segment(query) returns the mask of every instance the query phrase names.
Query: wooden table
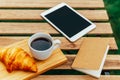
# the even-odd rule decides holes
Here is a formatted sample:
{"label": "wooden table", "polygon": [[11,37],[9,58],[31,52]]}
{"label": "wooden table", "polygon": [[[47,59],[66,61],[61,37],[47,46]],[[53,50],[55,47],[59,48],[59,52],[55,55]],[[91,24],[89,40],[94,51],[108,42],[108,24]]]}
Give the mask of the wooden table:
{"label": "wooden table", "polygon": [[[54,39],[56,38],[61,40],[62,41],[61,48],[65,52],[68,59],[68,62],[65,64],[54,69],[48,72],[50,72],[47,76],[46,74],[37,76],[31,80],[34,80],[78,80],[95,80],[95,79],[87,75],[75,75],[73,74],[77,71],[71,69],[71,65],[75,57],[76,56],[74,52],[76,52],[80,47],[80,45],[84,37],[80,39],[76,42],[74,43],[70,43],[67,39],[60,35],[61,34],[57,31],[50,25],[41,18],[39,14],[47,9],[56,5],[62,2],[65,2],[76,9],[79,12],[95,23],[97,25],[96,29],[88,33],[85,37],[102,37],[102,38],[107,40],[108,39],[110,40],[109,45],[110,43],[110,50],[116,50],[118,49],[114,38],[113,36],[113,32],[110,25],[108,16],[105,7],[104,9],[104,4],[102,0],[0,0],[0,46],[5,46],[24,39],[34,33],[39,32],[46,32],[50,33],[53,37]],[[110,55],[108,54],[103,70],[120,70],[120,56],[118,55]],[[100,79],[98,80],[120,80],[120,76],[116,75],[102,75]],[[62,71],[63,73],[64,69],[68,75],[59,75],[53,72],[56,71]],[[72,71],[74,73],[69,73],[70,70],[70,72]]]}

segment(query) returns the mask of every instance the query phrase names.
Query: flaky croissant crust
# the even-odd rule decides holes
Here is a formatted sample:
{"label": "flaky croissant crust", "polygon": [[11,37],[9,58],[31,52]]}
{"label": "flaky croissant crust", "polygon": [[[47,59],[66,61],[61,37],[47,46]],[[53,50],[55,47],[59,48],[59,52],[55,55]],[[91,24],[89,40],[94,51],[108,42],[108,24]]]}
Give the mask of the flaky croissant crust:
{"label": "flaky croissant crust", "polygon": [[32,57],[31,58],[29,54],[22,49],[17,47],[13,47],[11,48],[0,48],[0,61],[4,63],[8,72],[11,72],[15,70],[21,70],[28,71],[37,72],[37,66],[33,58]]}

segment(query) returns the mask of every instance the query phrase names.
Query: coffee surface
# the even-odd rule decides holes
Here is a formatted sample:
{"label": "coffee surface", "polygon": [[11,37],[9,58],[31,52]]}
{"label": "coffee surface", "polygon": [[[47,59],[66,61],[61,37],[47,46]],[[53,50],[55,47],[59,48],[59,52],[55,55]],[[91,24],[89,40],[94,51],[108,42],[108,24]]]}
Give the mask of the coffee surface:
{"label": "coffee surface", "polygon": [[48,39],[41,37],[39,38],[38,38],[32,41],[31,46],[33,48],[37,50],[40,50],[41,51],[49,49],[52,45],[52,42]]}

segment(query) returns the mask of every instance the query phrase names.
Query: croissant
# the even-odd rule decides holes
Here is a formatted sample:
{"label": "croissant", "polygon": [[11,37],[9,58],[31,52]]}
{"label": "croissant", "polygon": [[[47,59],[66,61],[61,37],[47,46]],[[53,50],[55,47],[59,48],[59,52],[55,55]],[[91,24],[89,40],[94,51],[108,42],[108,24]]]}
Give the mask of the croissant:
{"label": "croissant", "polygon": [[5,65],[8,72],[11,72],[15,70],[22,70],[26,71],[37,72],[37,66],[34,60],[28,53],[23,50],[24,49],[13,47],[15,48],[11,47],[13,48],[0,48],[0,61]]}

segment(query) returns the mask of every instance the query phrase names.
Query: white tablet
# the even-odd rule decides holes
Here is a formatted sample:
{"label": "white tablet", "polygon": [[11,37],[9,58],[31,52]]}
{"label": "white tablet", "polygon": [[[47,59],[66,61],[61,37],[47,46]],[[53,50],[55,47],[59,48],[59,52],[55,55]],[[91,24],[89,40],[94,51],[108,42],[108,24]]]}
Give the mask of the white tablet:
{"label": "white tablet", "polygon": [[76,11],[71,7],[65,3],[60,3],[62,4],[59,4],[56,6],[52,8],[51,8],[48,10],[42,13],[41,14],[42,17],[46,20],[55,28],[60,32],[68,39],[73,42],[87,33],[96,27],[95,24],[94,24],[82,15]]}

